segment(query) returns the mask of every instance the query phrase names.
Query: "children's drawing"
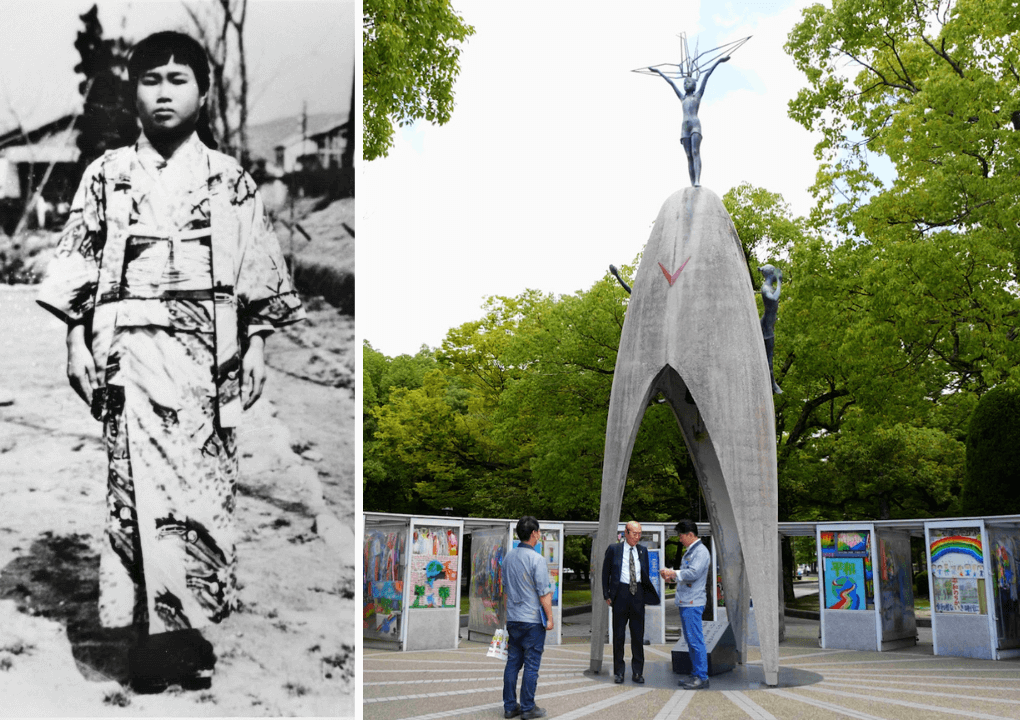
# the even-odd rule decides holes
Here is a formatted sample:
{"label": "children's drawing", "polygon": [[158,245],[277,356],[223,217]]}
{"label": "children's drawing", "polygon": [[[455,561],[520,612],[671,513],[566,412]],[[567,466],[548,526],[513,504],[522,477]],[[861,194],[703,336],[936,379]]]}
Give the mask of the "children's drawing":
{"label": "children's drawing", "polygon": [[410,560],[409,581],[414,593],[414,600],[410,607],[418,609],[425,608],[445,608],[456,607],[458,595],[457,576],[457,538],[456,531],[448,527],[428,527],[420,526],[415,528],[412,538],[412,555]]}
{"label": "children's drawing", "polygon": [[824,575],[823,582],[825,589],[825,605],[826,609],[845,610],[854,610],[863,609],[864,566],[862,558],[828,558],[824,559]]}
{"label": "children's drawing", "polygon": [[860,600],[854,580],[848,577],[838,577],[831,582],[839,599],[830,609],[845,609],[856,610],[860,608]]}
{"label": "children's drawing", "polygon": [[503,593],[502,563],[506,553],[507,536],[504,527],[490,530],[477,530],[472,533],[471,542],[471,564],[469,628],[477,632],[491,633],[505,625],[505,601]]}
{"label": "children's drawing", "polygon": [[399,638],[400,623],[403,607],[403,583],[407,529],[403,526],[369,529],[364,535],[363,556],[363,635],[370,638],[385,639]]}
{"label": "children's drawing", "polygon": [[938,578],[933,581],[936,589],[935,606],[935,612],[942,613],[956,613],[979,614],[983,612],[982,594],[984,590],[984,580],[976,578]]}
{"label": "children's drawing", "polygon": [[967,528],[939,528],[930,530],[930,541],[931,573],[935,590],[932,609],[937,613],[987,614],[983,544],[980,527]]}
{"label": "children's drawing", "polygon": [[871,533],[867,529],[858,531],[824,531],[820,533],[821,548],[823,558],[855,558],[861,560],[861,565],[863,576],[861,583],[856,583],[856,592],[858,593],[862,608],[874,606],[874,575],[871,554]]}
{"label": "children's drawing", "polygon": [[1018,547],[1020,549],[1020,537],[1015,530],[995,529],[990,531],[990,540],[994,556],[993,565],[995,576],[995,607],[999,644],[1001,648],[1011,648],[1020,647],[1020,580],[1017,573]]}
{"label": "children's drawing", "polygon": [[985,578],[983,548],[980,528],[931,529],[931,542],[930,547],[932,576],[936,578]]}
{"label": "children's drawing", "polygon": [[862,552],[866,549],[866,545],[869,533],[865,532],[838,532],[836,547],[837,552]]}
{"label": "children's drawing", "polygon": [[879,535],[879,553],[881,588],[881,608],[883,633],[891,635],[904,632],[912,632],[916,626],[914,620],[912,577],[910,573],[910,542],[907,536],[892,536],[887,539]]}

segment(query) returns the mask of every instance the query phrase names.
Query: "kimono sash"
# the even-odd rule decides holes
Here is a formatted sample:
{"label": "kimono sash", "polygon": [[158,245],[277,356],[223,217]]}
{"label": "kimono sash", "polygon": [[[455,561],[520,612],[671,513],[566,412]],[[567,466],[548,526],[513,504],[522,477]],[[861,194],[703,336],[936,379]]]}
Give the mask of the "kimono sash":
{"label": "kimono sash", "polygon": [[[210,198],[211,260],[214,301],[215,380],[219,425],[225,428],[238,426],[241,417],[240,384],[241,366],[237,301],[234,290],[237,270],[236,262],[242,248],[241,227],[238,216],[231,203],[231,189],[223,179],[236,164],[230,157],[207,152],[208,169],[207,180]],[[108,361],[117,322],[118,309],[122,294],[126,245],[132,231],[129,221],[132,205],[132,170],[136,161],[132,148],[125,148],[111,153],[105,167],[106,239],[101,258],[92,327],[92,351],[100,378],[105,386]]]}

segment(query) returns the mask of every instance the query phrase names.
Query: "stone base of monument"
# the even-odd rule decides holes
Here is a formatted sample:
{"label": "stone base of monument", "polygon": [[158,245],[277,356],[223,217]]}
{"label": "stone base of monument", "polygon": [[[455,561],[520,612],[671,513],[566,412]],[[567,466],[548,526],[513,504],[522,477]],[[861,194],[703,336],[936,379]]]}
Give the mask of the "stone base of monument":
{"label": "stone base of monument", "polygon": [[[737,653],[734,633],[728,622],[722,621],[707,621],[702,624],[708,663],[708,675],[713,676],[733,670],[737,663]],[[679,674],[690,674],[693,668],[688,646],[685,638],[681,637],[674,647],[671,654],[673,672]]]}

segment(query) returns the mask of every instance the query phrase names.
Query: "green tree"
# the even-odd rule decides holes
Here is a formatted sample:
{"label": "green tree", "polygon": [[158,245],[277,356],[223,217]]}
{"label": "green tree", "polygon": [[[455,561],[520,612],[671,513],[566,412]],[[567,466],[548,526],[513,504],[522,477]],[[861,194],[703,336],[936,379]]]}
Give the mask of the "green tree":
{"label": "green tree", "polygon": [[[775,370],[785,392],[775,396],[781,519],[834,519],[936,516],[952,513],[958,506],[962,477],[965,427],[976,398],[970,391],[948,391],[947,365],[930,357],[912,358],[912,349],[899,343],[894,326],[861,297],[862,275],[881,270],[885,258],[869,256],[870,244],[834,243],[791,213],[781,196],[745,184],[727,193],[724,199],[739,234],[750,266],[767,258],[784,268],[784,284],[776,331]],[[871,337],[873,344],[863,344],[861,337]]]}
{"label": "green tree", "polygon": [[396,388],[391,394],[390,401],[374,413],[378,423],[375,451],[389,455],[414,477],[414,494],[434,512],[450,506],[455,514],[466,515],[482,513],[513,501],[515,467],[491,436],[489,420],[482,401],[451,378],[448,370],[438,369],[426,373],[422,387],[414,389]]}
{"label": "green tree", "polygon": [[366,160],[386,156],[393,142],[394,124],[404,126],[420,119],[442,125],[449,121],[454,105],[454,83],[458,75],[461,45],[475,30],[465,23],[447,0],[365,0],[363,8],[363,155]]}
{"label": "green tree", "polygon": [[[528,290],[517,297],[493,297],[486,301],[484,317],[451,329],[437,354],[436,368],[426,374],[420,387],[393,389],[386,402],[366,411],[366,428],[371,422],[375,432],[365,451],[367,508],[370,468],[397,467],[414,477],[412,495],[430,508],[453,507],[467,514],[518,516],[525,513],[581,519],[597,518],[607,407],[627,296],[608,275],[587,291],[560,298]],[[700,495],[674,420],[667,407],[654,402],[637,441],[624,511],[643,518],[666,519],[687,507],[696,516]],[[370,398],[369,383],[383,376],[379,356],[365,349],[366,404]]]}
{"label": "green tree", "polygon": [[415,484],[423,479],[421,475],[384,449],[376,436],[378,426],[376,412],[389,402],[390,394],[396,390],[412,390],[421,387],[426,373],[436,368],[437,364],[432,352],[423,347],[415,356],[403,355],[389,359],[366,342],[363,351],[363,503],[366,510],[412,513],[442,509],[424,507],[414,489]]}
{"label": "green tree", "polygon": [[76,142],[80,152],[79,163],[81,170],[108,150],[130,144],[139,135],[134,110],[134,98],[127,79],[127,60],[130,44],[121,38],[104,39],[102,25],[99,20],[97,5],[80,16],[84,28],[78,31],[74,45],[82,60],[73,69],[86,77],[78,84],[84,105],[81,117],[78,122],[79,133]]}
{"label": "green tree", "polygon": [[1020,475],[1015,457],[1020,438],[1020,393],[1001,386],[992,389],[981,398],[971,418],[966,444],[966,479],[963,497],[964,513],[980,515],[988,514],[995,515],[1020,513]]}
{"label": "green tree", "polygon": [[[982,390],[1004,379],[1020,384],[1019,310],[1013,288],[1018,279],[1020,200],[1020,45],[1020,15],[1010,0],[835,0],[830,7],[811,5],[790,34],[786,48],[809,82],[790,105],[790,116],[824,136],[815,151],[821,162],[814,191],[819,201],[812,218],[845,247],[842,259],[851,264],[855,312],[846,333],[871,351],[902,355],[904,366],[928,376],[928,365],[938,366],[951,390]],[[895,175],[884,179],[876,161],[891,162]]]}

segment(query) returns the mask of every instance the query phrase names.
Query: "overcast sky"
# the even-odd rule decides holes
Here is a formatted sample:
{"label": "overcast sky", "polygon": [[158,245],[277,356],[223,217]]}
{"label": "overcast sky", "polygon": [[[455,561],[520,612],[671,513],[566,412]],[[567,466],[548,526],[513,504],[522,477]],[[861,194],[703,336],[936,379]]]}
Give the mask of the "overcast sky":
{"label": "overcast sky", "polygon": [[[360,42],[360,31],[355,32],[357,5],[353,0],[250,0],[245,35],[250,84],[250,122],[254,124],[301,113],[302,103],[307,100],[309,112],[348,113],[354,73],[355,42]],[[28,127],[48,122],[80,105],[78,85],[82,78],[72,70],[81,59],[73,44],[83,24],[79,18],[95,3],[90,0],[2,0],[0,27],[0,131],[16,126],[16,116]],[[134,42],[153,32],[168,29],[190,31],[192,26],[180,0],[137,0],[130,2],[97,1],[105,38],[121,36]],[[190,5],[210,5],[213,0],[198,0]]]}
{"label": "overcast sky", "polygon": [[683,108],[672,89],[662,79],[631,73],[631,69],[680,60],[680,32],[702,50],[750,35],[754,36],[711,76],[700,111],[704,131],[702,184],[720,195],[744,181],[781,193],[798,214],[807,214],[816,165],[812,150],[818,138],[787,118],[787,103],[805,83],[782,48],[805,0],[771,2],[699,0],[638,1],[603,4],[454,0],[454,5],[477,31],[464,47],[452,121],[440,128],[422,122],[401,131],[388,158],[364,163],[359,172],[358,335],[389,356],[416,352],[422,344],[436,348],[450,328],[482,316],[481,305],[487,295],[516,295],[528,288],[564,294],[588,288],[606,273],[608,264],[630,263],[644,246],[661,203],[673,192],[689,184],[685,156],[679,140]]}

